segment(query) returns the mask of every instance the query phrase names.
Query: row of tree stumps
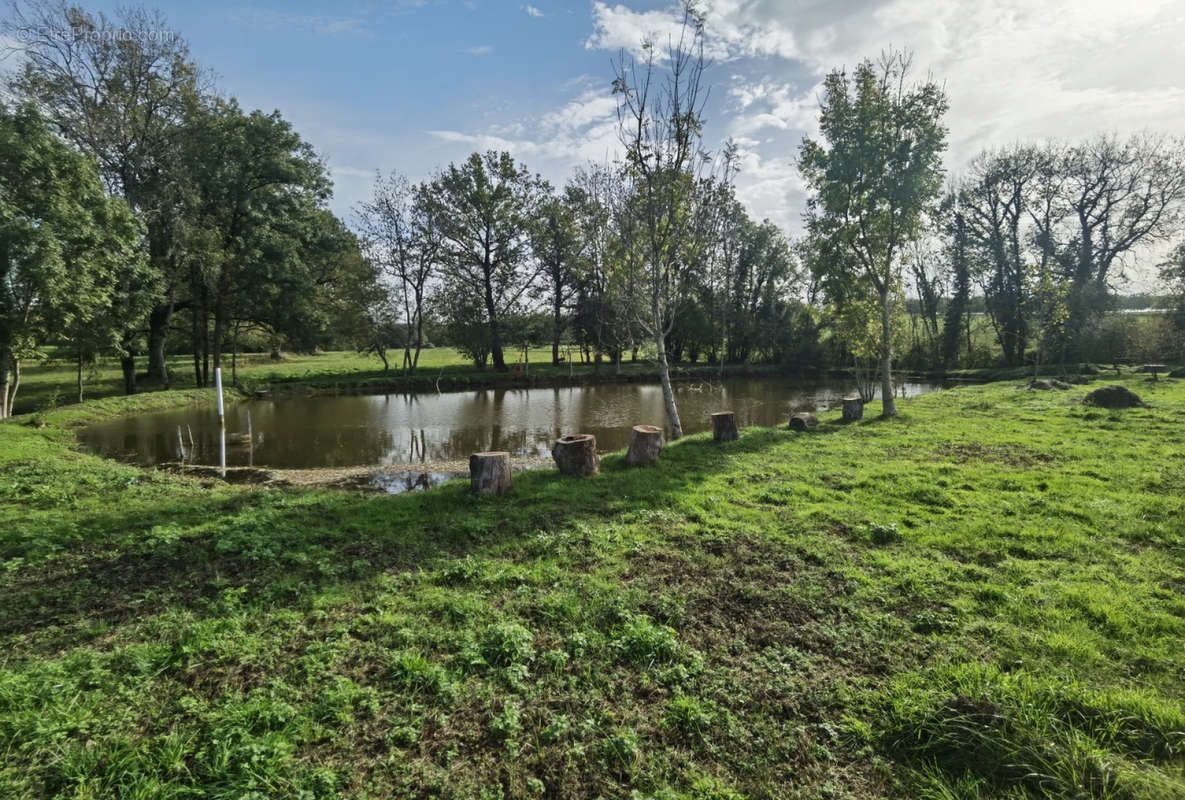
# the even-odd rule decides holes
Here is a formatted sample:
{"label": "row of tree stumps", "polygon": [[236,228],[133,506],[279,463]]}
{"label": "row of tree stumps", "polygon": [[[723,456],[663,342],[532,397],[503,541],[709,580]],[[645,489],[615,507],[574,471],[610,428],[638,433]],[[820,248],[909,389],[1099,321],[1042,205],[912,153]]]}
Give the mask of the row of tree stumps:
{"label": "row of tree stumps", "polygon": [[[592,476],[599,472],[600,462],[596,447],[596,437],[590,434],[571,434],[557,438],[552,447],[551,454],[561,474],[580,477]],[[471,454],[469,464],[472,490],[477,493],[498,495],[505,494],[513,488],[513,479],[509,452],[490,451]],[[625,460],[628,466],[656,464],[663,444],[661,428],[648,425],[637,425],[632,428]],[[714,440],[718,442],[734,441],[740,437],[734,411],[724,411],[711,414]],[[848,422],[862,420],[864,402],[859,396],[844,396],[843,401],[843,421]],[[798,412],[791,415],[789,427],[795,430],[808,430],[818,426],[818,418],[811,412]]]}
{"label": "row of tree stumps", "polygon": [[[554,442],[551,454],[561,474],[580,477],[592,476],[599,472],[600,460],[596,445],[596,437],[590,434],[572,434],[561,437]],[[469,463],[472,491],[483,494],[504,494],[514,487],[509,453],[504,451],[492,451],[471,454]],[[627,465],[646,465],[656,463],[663,444],[661,428],[649,425],[633,426],[626,458]]]}

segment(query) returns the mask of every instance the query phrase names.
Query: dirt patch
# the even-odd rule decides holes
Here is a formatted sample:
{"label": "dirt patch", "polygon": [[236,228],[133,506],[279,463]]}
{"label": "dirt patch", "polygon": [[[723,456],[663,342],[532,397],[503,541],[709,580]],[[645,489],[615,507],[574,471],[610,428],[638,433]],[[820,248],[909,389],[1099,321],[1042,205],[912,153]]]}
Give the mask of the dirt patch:
{"label": "dirt patch", "polygon": [[1003,463],[1010,466],[1027,467],[1040,463],[1045,464],[1055,461],[1057,456],[1014,443],[1006,443],[991,445],[976,443],[946,443],[940,446],[938,452],[947,459],[959,463],[965,463],[971,461],[983,461]]}
{"label": "dirt patch", "polygon": [[[261,468],[255,467],[228,467],[224,470],[217,467],[185,465],[171,463],[162,467],[179,474],[198,478],[223,480],[229,483],[281,487],[314,487],[347,489],[397,494],[429,488],[453,479],[468,477],[468,463],[460,460],[384,466],[300,469]],[[524,457],[512,459],[512,469],[517,472],[544,467],[552,463],[548,457]]]}

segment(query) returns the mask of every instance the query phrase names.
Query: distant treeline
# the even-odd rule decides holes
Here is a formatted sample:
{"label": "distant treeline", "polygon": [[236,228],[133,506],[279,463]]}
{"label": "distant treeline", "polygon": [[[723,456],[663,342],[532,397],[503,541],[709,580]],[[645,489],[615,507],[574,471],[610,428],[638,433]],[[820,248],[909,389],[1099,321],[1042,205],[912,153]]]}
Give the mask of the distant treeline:
{"label": "distant treeline", "polygon": [[805,236],[792,240],[772,222],[751,219],[733,187],[747,154],[732,140],[709,152],[701,142],[704,94],[703,21],[689,8],[680,40],[614,64],[622,149],[619,161],[578,169],[556,187],[507,153],[475,153],[415,184],[397,173],[378,176],[372,196],[345,222],[328,210],[332,185],[323,159],[277,112],[247,111],[221,92],[157,13],[132,7],[112,18],[49,0],[15,3],[3,30],[24,54],[0,111],[0,418],[11,410],[23,362],[67,351],[77,363],[81,398],[84,368],[103,354],[120,358],[126,391],[169,383],[166,354],[189,353],[198,386],[241,349],[355,348],[375,353],[386,367],[414,372],[422,346],[457,346],[478,364],[506,370],[529,345],[550,344],[554,363],[573,356],[608,365],[642,354],[658,363],[674,431],[679,431],[667,364],[681,361],[781,363],[797,371],[839,366],[858,368],[869,395],[877,372],[886,386],[894,363],[917,368],[1182,358],[1181,313],[1116,322],[1106,310],[1183,306],[1185,249],[1179,246],[1161,269],[1166,294],[1119,296],[1114,289],[1133,256],[1182,237],[1185,153],[1180,140],[1146,134],[1125,139],[1103,134],[1075,144],[1023,144],[982,153],[953,181],[944,171],[946,95],[934,81],[909,84],[909,56],[896,52],[825,80],[818,138],[802,141],[798,166],[808,190]]}

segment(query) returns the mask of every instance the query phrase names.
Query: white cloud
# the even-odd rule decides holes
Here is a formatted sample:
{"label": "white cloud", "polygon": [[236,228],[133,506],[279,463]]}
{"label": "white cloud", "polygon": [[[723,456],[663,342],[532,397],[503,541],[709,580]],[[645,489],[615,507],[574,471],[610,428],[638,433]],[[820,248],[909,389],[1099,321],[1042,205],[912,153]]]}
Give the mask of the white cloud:
{"label": "white cloud", "polygon": [[572,168],[591,161],[601,163],[615,158],[620,148],[617,125],[616,102],[605,90],[586,89],[558,109],[527,119],[490,127],[483,132],[467,132],[452,130],[431,130],[426,132],[439,140],[477,150],[495,150],[506,151],[526,162],[531,169],[539,171],[558,185],[563,183],[570,175]]}
{"label": "white cloud", "polygon": [[368,38],[373,36],[369,21],[354,17],[332,17],[281,12],[266,10],[237,11],[231,18],[232,22],[250,27],[272,31],[303,30],[324,36],[353,36]]}
{"label": "white cloud", "polygon": [[533,5],[528,4],[522,7],[525,13],[532,17],[541,18],[545,16],[541,10]]}
{"label": "white cloud", "polygon": [[482,56],[492,54],[495,48],[491,45],[479,45],[466,48],[465,52],[471,55]]}
{"label": "white cloud", "polygon": [[[768,215],[794,230],[800,227],[801,187],[797,187],[793,161],[801,137],[817,131],[819,81],[831,68],[851,66],[892,46],[913,51],[917,78],[930,74],[945,84],[951,101],[948,167],[955,172],[980,149],[1016,141],[1049,138],[1073,140],[1101,131],[1132,132],[1146,129],[1170,132],[1185,130],[1185,17],[1177,0],[1042,0],[844,0],[705,0],[706,51],[730,72],[725,113],[715,112],[726,133],[747,140],[741,195],[756,216]],[[669,35],[682,17],[677,2],[660,9],[635,10],[627,4],[593,3],[593,30],[585,47],[636,52],[644,35]]]}

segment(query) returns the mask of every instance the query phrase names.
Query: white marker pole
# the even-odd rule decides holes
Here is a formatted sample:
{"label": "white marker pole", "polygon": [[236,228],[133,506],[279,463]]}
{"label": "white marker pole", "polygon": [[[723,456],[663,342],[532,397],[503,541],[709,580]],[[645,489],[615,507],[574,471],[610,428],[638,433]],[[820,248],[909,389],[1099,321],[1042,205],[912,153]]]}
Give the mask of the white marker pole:
{"label": "white marker pole", "polygon": [[215,386],[217,397],[217,408],[220,425],[224,425],[224,405],[222,384],[221,367],[215,367]]}

